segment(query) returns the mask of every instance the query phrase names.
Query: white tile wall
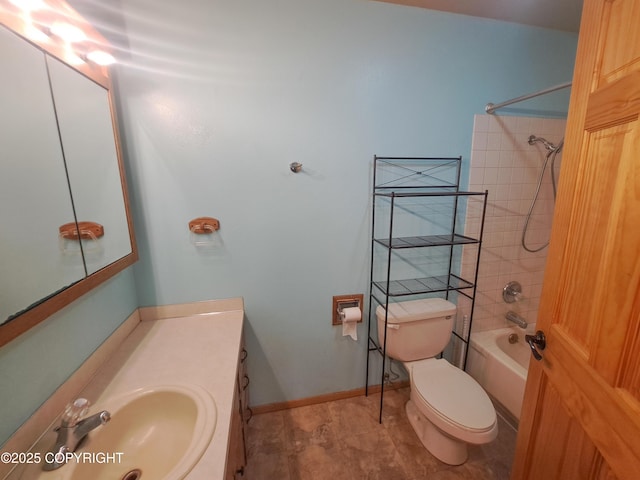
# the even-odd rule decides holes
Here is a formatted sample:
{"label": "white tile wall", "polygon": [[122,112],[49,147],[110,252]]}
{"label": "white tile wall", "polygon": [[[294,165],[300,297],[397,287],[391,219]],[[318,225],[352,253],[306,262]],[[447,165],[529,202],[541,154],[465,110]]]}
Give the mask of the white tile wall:
{"label": "white tile wall", "polygon": [[[529,135],[536,135],[556,144],[563,138],[566,120],[507,116],[475,115],[469,179],[469,191],[489,191],[488,203],[479,271],[478,285],[473,322],[473,332],[500,328],[506,325],[505,315],[508,310],[513,310],[522,316],[531,324],[536,321],[546,259],[547,247],[537,253],[529,253],[521,247],[522,232],[528,210],[534,197],[539,175],[542,169],[547,153],[542,144],[528,145]],[[546,243],[549,238],[554,205],[549,162],[527,232],[526,245],[534,249]],[[511,279],[522,283],[524,300],[507,305],[502,298],[503,288]],[[477,234],[478,224],[471,219],[477,218],[471,205],[467,213],[466,233],[472,235]],[[463,253],[462,272],[463,276],[472,274],[474,266]],[[459,302],[459,309],[462,314],[468,313],[471,305],[463,297]],[[556,161],[556,170],[558,177],[562,154],[558,153]]]}

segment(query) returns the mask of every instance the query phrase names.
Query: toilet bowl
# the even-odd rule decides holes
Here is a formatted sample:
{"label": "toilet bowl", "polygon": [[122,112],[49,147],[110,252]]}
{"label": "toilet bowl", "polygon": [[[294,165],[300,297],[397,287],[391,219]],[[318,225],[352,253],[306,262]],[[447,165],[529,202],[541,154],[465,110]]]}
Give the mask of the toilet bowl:
{"label": "toilet bowl", "polygon": [[375,309],[378,321],[378,336],[381,346],[386,341],[386,352],[388,356],[402,362],[409,375],[411,388],[410,398],[406,406],[407,417],[416,433],[427,450],[444,463],[460,466],[468,458],[467,445],[488,443],[495,439],[498,433],[497,418],[494,406],[485,391],[470,375],[447,362],[445,358],[437,358],[450,340],[456,306],[443,299],[422,299],[389,304],[388,313],[382,305]]}
{"label": "toilet bowl", "polygon": [[423,444],[436,458],[450,465],[460,465],[467,460],[467,444],[482,444],[492,442],[498,434],[497,416],[493,404],[484,390],[471,376],[442,359],[431,358],[403,364],[410,374],[411,388],[410,400],[405,407],[409,421]]}

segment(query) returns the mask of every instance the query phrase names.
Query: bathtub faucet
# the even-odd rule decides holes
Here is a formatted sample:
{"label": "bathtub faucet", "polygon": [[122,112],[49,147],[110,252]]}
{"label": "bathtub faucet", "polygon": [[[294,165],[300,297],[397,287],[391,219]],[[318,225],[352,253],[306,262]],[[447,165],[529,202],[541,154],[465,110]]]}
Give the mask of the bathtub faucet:
{"label": "bathtub faucet", "polygon": [[511,303],[518,302],[523,300],[522,287],[520,283],[516,281],[511,281],[506,284],[503,290],[502,296],[505,303]]}
{"label": "bathtub faucet", "polygon": [[505,316],[505,318],[509,321],[514,323],[518,326],[523,329],[527,328],[528,324],[526,320],[516,313],[512,311],[508,311]]}

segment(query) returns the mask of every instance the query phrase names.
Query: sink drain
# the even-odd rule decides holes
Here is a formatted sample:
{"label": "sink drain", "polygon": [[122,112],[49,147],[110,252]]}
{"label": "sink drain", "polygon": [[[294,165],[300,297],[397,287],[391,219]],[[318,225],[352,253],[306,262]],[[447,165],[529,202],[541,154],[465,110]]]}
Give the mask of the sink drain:
{"label": "sink drain", "polygon": [[142,471],[139,469],[133,469],[125,474],[122,478],[121,480],[138,480],[140,479],[142,475]]}

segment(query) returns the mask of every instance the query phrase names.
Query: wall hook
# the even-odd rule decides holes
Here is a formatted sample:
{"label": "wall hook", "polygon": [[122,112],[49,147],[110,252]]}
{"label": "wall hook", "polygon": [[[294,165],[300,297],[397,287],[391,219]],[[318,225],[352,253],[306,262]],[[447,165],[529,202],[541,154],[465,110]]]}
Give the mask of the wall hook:
{"label": "wall hook", "polygon": [[88,221],[82,221],[78,222],[70,222],[59,227],[59,231],[60,237],[70,240],[76,240],[80,239],[89,240],[95,240],[104,236],[104,227],[99,223]]}
{"label": "wall hook", "polygon": [[59,227],[59,247],[61,252],[66,255],[99,254],[102,252],[102,247],[98,240],[105,234],[103,225],[90,221],[80,221],[78,222],[70,222]]}
{"label": "wall hook", "polygon": [[212,217],[199,217],[194,219],[189,222],[189,228],[192,233],[199,234],[208,234],[212,233],[216,231],[220,228],[220,221]]}
{"label": "wall hook", "polygon": [[290,165],[290,170],[295,173],[299,173],[302,169],[302,164],[298,162],[292,162]]}

